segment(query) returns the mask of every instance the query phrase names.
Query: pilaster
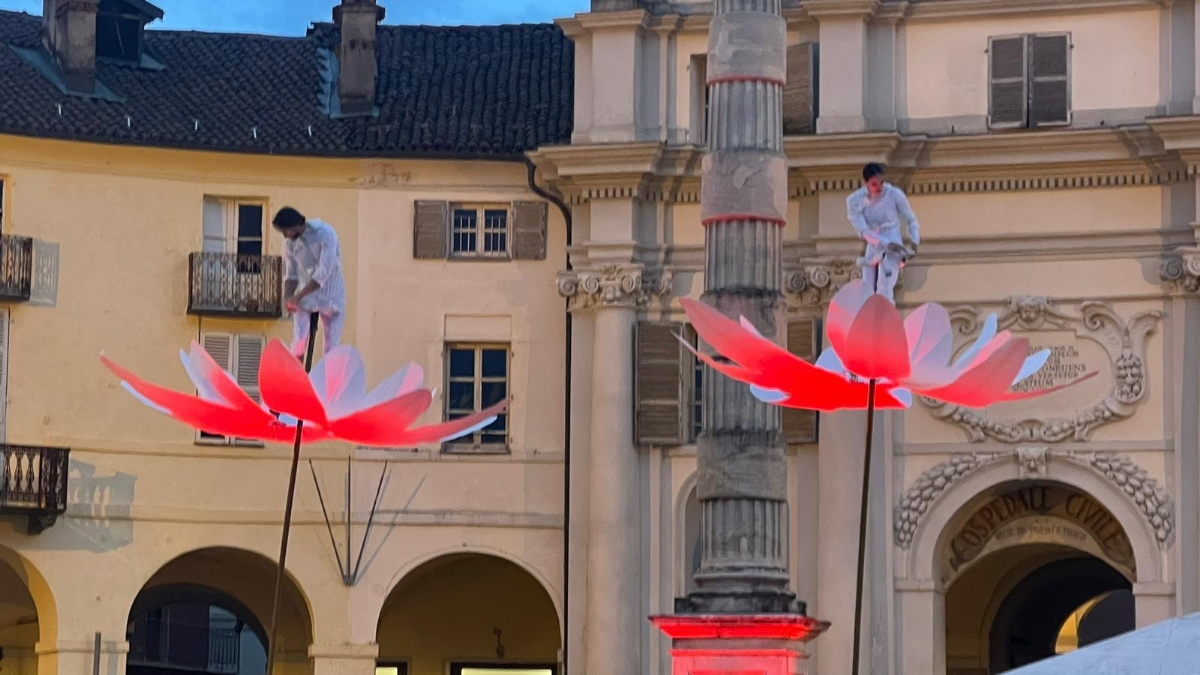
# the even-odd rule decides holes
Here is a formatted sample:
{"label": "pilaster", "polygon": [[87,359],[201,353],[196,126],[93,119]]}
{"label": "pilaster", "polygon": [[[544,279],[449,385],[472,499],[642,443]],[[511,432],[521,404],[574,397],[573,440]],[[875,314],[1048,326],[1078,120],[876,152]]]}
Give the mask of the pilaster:
{"label": "pilaster", "polygon": [[818,21],[821,50],[820,67],[820,109],[817,124],[817,133],[856,133],[868,130],[868,68],[869,58],[868,21],[879,10],[879,0],[816,0],[805,3],[808,14]]}
{"label": "pilaster", "polygon": [[374,675],[379,649],[378,644],[351,644],[319,645],[315,644],[310,646],[308,653],[313,662],[313,675]]}
{"label": "pilaster", "polygon": [[670,288],[670,275],[647,269],[641,264],[609,261],[559,274],[558,292],[569,300],[571,312],[587,315],[593,331],[589,344],[576,343],[580,348],[590,346],[590,375],[587,447],[587,462],[578,469],[587,480],[586,533],[586,579],[583,590],[584,604],[582,672],[592,675],[623,675],[642,671],[643,599],[648,589],[642,589],[641,459],[633,441],[633,390],[634,352],[633,338],[638,312]]}

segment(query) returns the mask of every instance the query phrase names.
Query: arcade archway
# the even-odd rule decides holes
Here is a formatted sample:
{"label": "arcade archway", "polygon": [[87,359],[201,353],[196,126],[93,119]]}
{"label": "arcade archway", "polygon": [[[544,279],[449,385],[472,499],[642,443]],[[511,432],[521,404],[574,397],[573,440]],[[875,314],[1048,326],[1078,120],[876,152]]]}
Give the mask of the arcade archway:
{"label": "arcade archway", "polygon": [[53,642],[56,638],[56,607],[43,576],[24,559],[7,549],[0,549],[0,646],[3,662],[0,668],[19,673],[38,673],[38,658],[34,646],[39,642]]}
{"label": "arcade archway", "polygon": [[942,547],[941,560],[946,576],[945,613],[947,672],[953,675],[994,675],[1128,631],[1134,628],[1134,607],[1131,591],[1136,572],[1133,550],[1126,533],[1108,509],[1091,495],[1077,489],[1050,483],[1016,484],[974,504]]}
{"label": "arcade archway", "polygon": [[553,675],[556,671],[560,645],[560,625],[555,605],[543,585],[524,568],[507,560],[484,554],[468,553],[443,556],[425,563],[401,579],[384,604],[378,624],[379,672],[397,675],[443,675],[448,672],[465,675]]}
{"label": "arcade archway", "polygon": [[[148,581],[130,607],[127,635],[128,642],[127,675],[175,675],[179,673],[207,673],[223,675],[264,675],[276,568],[273,562],[251,551],[216,547],[188,553],[168,563]],[[307,651],[313,639],[308,604],[292,579],[285,577],[279,632],[279,647],[275,671],[277,675],[302,675],[312,670]]]}

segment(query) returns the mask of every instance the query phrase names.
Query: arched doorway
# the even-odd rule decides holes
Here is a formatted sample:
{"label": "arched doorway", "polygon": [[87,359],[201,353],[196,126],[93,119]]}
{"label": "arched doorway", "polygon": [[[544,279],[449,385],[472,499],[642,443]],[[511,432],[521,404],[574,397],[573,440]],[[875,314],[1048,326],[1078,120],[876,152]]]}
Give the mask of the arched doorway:
{"label": "arched doorway", "polygon": [[1006,486],[974,501],[943,545],[941,554],[946,583],[946,636],[947,672],[951,675],[995,675],[1131,630],[1134,626],[1132,583],[1136,573],[1132,547],[1123,529],[1107,508],[1092,496],[1077,489],[1054,483],[1026,483]]}
{"label": "arched doorway", "polygon": [[475,553],[446,555],[425,563],[401,579],[384,603],[377,629],[380,675],[444,675],[449,667],[450,675],[552,675],[556,672],[560,643],[560,626],[554,603],[542,584],[524,568],[503,558]]}
{"label": "arched doorway", "polygon": [[[217,548],[191,552],[168,563],[150,579],[136,598],[129,613],[127,675],[265,675],[269,623],[273,601],[276,564],[258,554],[238,549]],[[311,673],[307,652],[311,641],[311,623],[307,603],[293,580],[285,578],[276,673]]]}
{"label": "arched doorway", "polygon": [[34,647],[39,642],[52,642],[56,639],[55,631],[56,625],[55,604],[45,580],[25,559],[6,549],[0,549],[0,651],[0,670],[7,672],[24,673],[38,673],[38,657]]}

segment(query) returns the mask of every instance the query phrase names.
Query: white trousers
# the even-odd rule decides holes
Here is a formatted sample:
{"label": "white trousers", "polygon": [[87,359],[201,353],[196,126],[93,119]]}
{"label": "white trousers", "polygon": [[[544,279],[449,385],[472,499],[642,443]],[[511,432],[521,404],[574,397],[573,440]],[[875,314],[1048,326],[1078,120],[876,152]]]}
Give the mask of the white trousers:
{"label": "white trousers", "polygon": [[863,283],[878,294],[882,295],[894,304],[894,289],[898,280],[899,272],[903,265],[901,261],[896,255],[884,252],[878,265],[863,264]]}
{"label": "white trousers", "polygon": [[345,317],[344,312],[329,310],[325,310],[318,312],[310,312],[302,310],[298,310],[293,313],[294,337],[291,348],[292,353],[299,358],[303,358],[306,351],[311,322],[314,314],[319,314],[324,330],[324,353],[327,354],[339,344]]}

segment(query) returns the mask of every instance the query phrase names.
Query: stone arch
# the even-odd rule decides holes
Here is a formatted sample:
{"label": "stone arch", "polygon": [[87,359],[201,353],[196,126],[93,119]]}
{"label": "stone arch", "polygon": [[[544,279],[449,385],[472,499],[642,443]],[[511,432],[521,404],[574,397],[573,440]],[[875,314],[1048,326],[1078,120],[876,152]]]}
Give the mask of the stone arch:
{"label": "stone arch", "polygon": [[[694,472],[684,480],[676,497],[674,514],[675,534],[673,545],[674,574],[679,575],[675,587],[675,592],[681,596],[686,595],[689,589],[689,571],[691,567],[690,561],[694,554],[690,544],[690,516],[689,508],[695,503],[698,509],[698,472]],[[698,522],[695,528],[698,540]],[[695,516],[699,518],[698,510]]]}
{"label": "stone arch", "polygon": [[939,579],[937,554],[946,543],[956,522],[997,489],[1033,480],[1064,485],[1087,493],[1109,510],[1121,526],[1132,545],[1137,575],[1135,582],[1155,582],[1168,581],[1167,556],[1159,547],[1154,530],[1133,502],[1115,485],[1097,471],[1077,462],[1055,458],[1045,464],[1038,476],[1023,476],[1018,462],[996,462],[982,467],[950,485],[932,504],[914,534],[904,570],[908,579]]}
{"label": "stone arch", "polygon": [[[179,553],[162,564],[145,580],[128,603],[130,621],[149,608],[166,603],[209,602],[236,613],[266,646],[266,634],[271,621],[277,565],[276,561],[252,549],[227,546],[196,547]],[[290,570],[284,574],[284,591],[280,614],[280,649],[276,668],[290,673],[311,671],[311,661],[308,656],[309,647],[314,643],[315,625],[310,597]]]}
{"label": "stone arch", "polygon": [[563,644],[561,609],[548,584],[528,565],[511,557],[460,548],[438,555],[426,556],[405,566],[388,591],[377,616],[374,642],[379,645],[378,663],[390,665],[398,661],[407,662],[409,672],[418,675],[443,672],[448,664],[494,664],[503,667],[556,668]]}
{"label": "stone arch", "polygon": [[473,554],[493,557],[512,563],[523,570],[539,583],[552,602],[560,629],[563,624],[563,616],[561,592],[552,585],[544,572],[528,562],[501,549],[489,546],[471,545],[464,545],[459,547],[439,549],[409,561],[397,570],[388,582],[384,593],[374,596],[370,616],[374,617],[375,627],[372,631],[372,639],[377,638],[377,628],[385,603],[406,578],[427,564],[445,557],[464,554]]}
{"label": "stone arch", "polygon": [[[18,621],[11,626],[0,625],[0,633],[7,635],[2,645],[10,648],[4,658],[17,661],[17,671],[21,670],[20,662],[27,660],[30,670],[37,671],[38,657],[35,652],[36,643],[55,644],[58,639],[58,613],[57,602],[45,577],[29,560],[12,549],[0,546],[0,589],[7,589],[4,597],[0,599],[0,607],[12,601],[11,618]],[[33,609],[36,629],[23,628],[20,621],[28,618],[24,614],[27,609]],[[12,648],[20,646],[21,654]]]}

